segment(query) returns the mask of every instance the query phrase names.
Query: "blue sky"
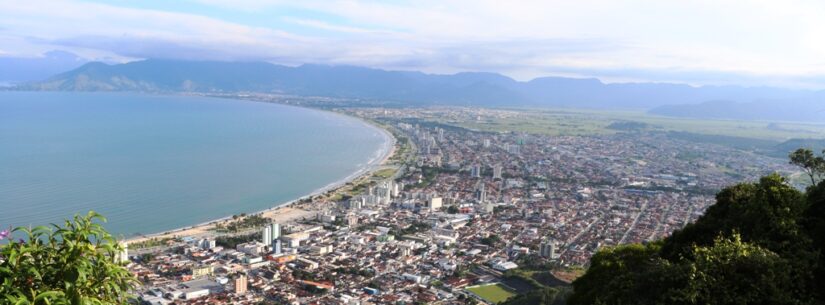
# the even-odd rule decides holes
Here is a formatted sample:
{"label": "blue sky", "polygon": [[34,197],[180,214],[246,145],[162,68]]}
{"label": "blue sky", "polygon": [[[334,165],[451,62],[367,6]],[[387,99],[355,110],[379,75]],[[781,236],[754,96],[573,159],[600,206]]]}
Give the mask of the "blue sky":
{"label": "blue sky", "polygon": [[265,0],[99,1],[53,0],[14,1],[0,0],[0,57],[36,57],[50,50],[66,50],[90,59],[120,62],[153,57],[201,60],[258,60],[290,65],[317,63],[445,73],[465,71],[495,71],[523,81],[545,75],[601,78],[612,82],[647,81],[724,85],[771,86],[825,89],[825,2],[798,0],[770,1],[756,0],[740,1],[718,0],[672,1],[661,0],[497,1],[478,0],[362,1],[358,0],[296,1]]}

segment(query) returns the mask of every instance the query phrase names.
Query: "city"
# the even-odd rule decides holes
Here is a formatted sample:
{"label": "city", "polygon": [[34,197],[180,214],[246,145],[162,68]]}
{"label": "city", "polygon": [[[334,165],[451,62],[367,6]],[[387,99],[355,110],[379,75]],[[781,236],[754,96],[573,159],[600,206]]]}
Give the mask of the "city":
{"label": "city", "polygon": [[[592,255],[603,247],[657,240],[697,219],[714,201],[717,190],[744,180],[749,182],[774,171],[787,176],[799,171],[783,159],[768,157],[723,146],[675,140],[662,133],[632,132],[587,136],[558,136],[513,132],[481,132],[435,122],[432,117],[464,117],[470,109],[429,109],[343,108],[335,110],[365,119],[391,131],[397,139],[395,155],[385,163],[392,173],[372,177],[357,186],[300,201],[289,208],[305,211],[302,217],[281,223],[255,215],[242,215],[235,223],[254,224],[232,234],[210,234],[169,238],[147,251],[142,244],[129,245],[129,268],[143,284],[138,297],[149,304],[267,304],[405,304],[432,303],[447,304],[496,303],[539,284],[565,287],[585,269]],[[497,110],[479,110],[488,115],[497,115]],[[491,288],[502,292],[490,294]]]}

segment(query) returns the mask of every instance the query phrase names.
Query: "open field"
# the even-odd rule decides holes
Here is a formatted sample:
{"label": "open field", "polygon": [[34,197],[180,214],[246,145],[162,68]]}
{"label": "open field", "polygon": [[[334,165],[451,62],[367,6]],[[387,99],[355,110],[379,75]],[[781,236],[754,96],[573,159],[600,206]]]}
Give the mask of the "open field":
{"label": "open field", "polygon": [[610,128],[610,124],[631,122],[642,123],[632,128],[654,131],[677,131],[700,134],[749,138],[779,142],[794,138],[825,138],[825,124],[814,124],[783,122],[769,122],[676,118],[652,115],[639,111],[613,111],[578,109],[488,109],[482,112],[472,114],[465,118],[454,118],[437,120],[441,123],[482,131],[503,132],[513,131],[554,135],[589,135],[612,134],[621,130]]}
{"label": "open field", "polygon": [[515,295],[510,289],[500,284],[493,284],[489,285],[470,287],[466,288],[467,290],[492,303],[500,303]]}

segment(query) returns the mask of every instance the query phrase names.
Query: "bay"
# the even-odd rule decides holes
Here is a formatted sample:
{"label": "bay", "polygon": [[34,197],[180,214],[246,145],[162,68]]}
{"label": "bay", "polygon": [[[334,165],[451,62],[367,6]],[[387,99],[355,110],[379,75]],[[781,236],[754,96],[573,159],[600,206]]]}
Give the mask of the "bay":
{"label": "bay", "polygon": [[259,211],[297,198],[344,179],[376,162],[388,148],[391,139],[385,132],[360,120],[328,112],[274,104],[202,97],[168,96],[127,93],[13,92],[0,92],[0,227],[45,224],[61,221],[75,214],[95,210],[108,218],[107,230],[124,237],[159,232],[236,214]]}

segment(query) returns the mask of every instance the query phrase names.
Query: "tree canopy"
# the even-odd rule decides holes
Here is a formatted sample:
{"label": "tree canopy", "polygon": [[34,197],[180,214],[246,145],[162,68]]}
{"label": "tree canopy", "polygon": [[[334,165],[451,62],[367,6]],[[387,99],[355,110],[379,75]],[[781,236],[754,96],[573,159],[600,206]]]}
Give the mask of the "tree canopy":
{"label": "tree canopy", "polygon": [[[77,215],[71,220],[66,220],[63,225],[52,224],[50,227],[42,226],[31,228],[20,227],[0,233],[0,305],[13,304],[125,304],[137,282],[119,259],[120,254],[123,248],[98,222],[105,222],[105,218],[93,211],[84,216]],[[23,238],[16,241],[11,238],[18,234]]]}
{"label": "tree canopy", "polygon": [[[696,221],[662,240],[646,244],[624,245],[603,249],[593,256],[589,270],[573,283],[574,292],[568,300],[569,304],[825,304],[825,214],[825,183],[814,179],[823,176],[825,169],[809,158],[818,159],[802,150],[791,155],[791,162],[804,168],[817,184],[802,192],[790,186],[785,179],[776,174],[769,175],[754,183],[741,183],[724,189],[716,195],[717,202]],[[795,154],[802,157],[794,160]]]}
{"label": "tree canopy", "polygon": [[823,151],[823,155],[815,156],[812,150],[803,148],[801,148],[789,154],[790,163],[801,167],[809,177],[812,185],[816,185],[819,179],[820,180],[825,173],[825,151]]}

